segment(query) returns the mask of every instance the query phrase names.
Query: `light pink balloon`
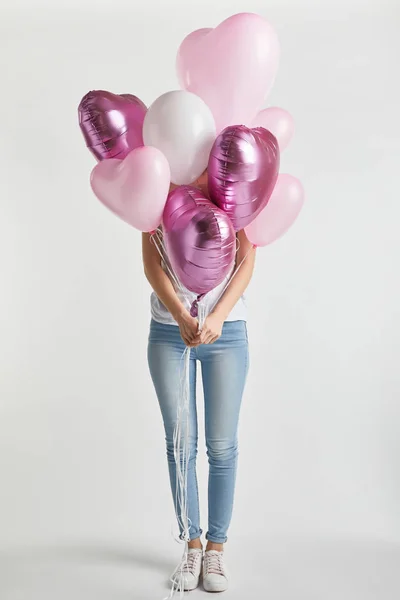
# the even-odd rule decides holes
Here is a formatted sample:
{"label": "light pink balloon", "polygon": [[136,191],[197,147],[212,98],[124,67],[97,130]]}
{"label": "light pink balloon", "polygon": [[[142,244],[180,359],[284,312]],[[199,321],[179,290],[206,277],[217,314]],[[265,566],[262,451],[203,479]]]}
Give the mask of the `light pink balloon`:
{"label": "light pink balloon", "polygon": [[132,150],[123,160],[115,159],[106,159],[100,162],[93,168],[90,178],[91,187],[99,200],[109,209],[123,220],[141,231],[148,232],[155,230],[161,222],[170,184],[170,171],[168,162],[162,152],[152,146],[144,146]]}
{"label": "light pink balloon", "polygon": [[273,83],[278,66],[279,54],[279,42],[275,31],[265,19],[258,15],[250,13],[240,13],[227,19],[214,29],[203,29],[192,32],[183,41],[178,51],[177,60],[177,70],[181,87],[200,96],[212,110],[217,127],[217,134],[227,126],[250,123],[261,107]]}
{"label": "light pink balloon", "polygon": [[255,219],[245,228],[245,232],[250,242],[257,246],[265,246],[273,242],[283,235],[290,227],[297,217],[304,203],[304,190],[300,181],[296,178],[288,174],[279,174],[277,182],[267,205]]}
{"label": "light pink balloon", "polygon": [[250,125],[251,128],[258,127],[263,127],[271,132],[277,138],[280,151],[281,151],[287,147],[293,136],[294,132],[294,121],[290,113],[283,109],[278,107],[269,107],[259,112],[257,115],[252,121]]}

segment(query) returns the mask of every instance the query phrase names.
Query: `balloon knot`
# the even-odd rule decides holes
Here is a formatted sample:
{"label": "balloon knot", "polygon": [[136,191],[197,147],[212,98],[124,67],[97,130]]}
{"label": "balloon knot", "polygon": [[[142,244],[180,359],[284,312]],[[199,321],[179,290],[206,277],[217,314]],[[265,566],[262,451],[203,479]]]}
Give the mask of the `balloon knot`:
{"label": "balloon knot", "polygon": [[190,315],[193,317],[197,317],[198,315],[198,299],[195,299],[192,304],[190,310]]}
{"label": "balloon knot", "polygon": [[196,299],[193,302],[190,309],[190,315],[193,317],[197,317],[198,315],[198,303],[205,295],[205,293],[200,293],[202,294],[198,294]]}

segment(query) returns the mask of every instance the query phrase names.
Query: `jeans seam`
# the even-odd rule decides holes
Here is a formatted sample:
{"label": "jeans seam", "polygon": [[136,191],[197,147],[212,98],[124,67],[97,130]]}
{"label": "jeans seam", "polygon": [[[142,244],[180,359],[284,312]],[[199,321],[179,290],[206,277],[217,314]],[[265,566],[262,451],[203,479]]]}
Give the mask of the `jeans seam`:
{"label": "jeans seam", "polygon": [[196,464],[195,473],[196,488],[197,500],[198,518],[197,523],[200,534],[201,536],[202,531],[200,525],[200,513],[199,494],[198,487],[197,470],[197,466]]}

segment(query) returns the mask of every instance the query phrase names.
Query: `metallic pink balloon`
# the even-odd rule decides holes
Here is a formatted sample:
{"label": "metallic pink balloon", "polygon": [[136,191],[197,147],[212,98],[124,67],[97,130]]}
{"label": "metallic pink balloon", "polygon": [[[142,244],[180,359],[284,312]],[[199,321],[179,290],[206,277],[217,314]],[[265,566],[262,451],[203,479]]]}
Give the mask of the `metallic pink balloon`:
{"label": "metallic pink balloon", "polygon": [[79,123],[88,148],[98,160],[113,158],[124,159],[131,150],[144,145],[142,134],[143,122],[147,109],[143,102],[135,96],[130,94],[117,95],[107,91],[95,90],[87,93],[82,99],[78,107]]}
{"label": "metallic pink balloon", "polygon": [[275,185],[279,170],[280,156],[278,143],[274,135],[262,127],[251,129],[242,125],[226,127],[216,139],[210,154],[208,168],[208,188],[211,200],[228,214],[236,231],[243,229],[256,217],[267,204]]}
{"label": "metallic pink balloon", "polygon": [[231,222],[228,216],[211,202],[200,190],[192,186],[181,186],[171,191],[168,197],[163,214],[163,229],[167,253],[173,269],[177,277],[186,288],[199,295],[209,292],[222,282],[232,267],[234,262],[236,249],[236,236]]}

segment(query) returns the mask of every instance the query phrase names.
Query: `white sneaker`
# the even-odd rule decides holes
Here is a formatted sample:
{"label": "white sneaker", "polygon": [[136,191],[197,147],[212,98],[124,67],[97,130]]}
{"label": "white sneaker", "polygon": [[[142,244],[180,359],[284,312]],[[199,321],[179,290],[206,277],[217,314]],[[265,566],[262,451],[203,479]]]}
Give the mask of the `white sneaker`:
{"label": "white sneaker", "polygon": [[227,571],[224,562],[223,551],[210,550],[205,552],[203,562],[203,583],[204,589],[208,592],[220,592],[225,591],[228,587]]}
{"label": "white sneaker", "polygon": [[199,548],[189,548],[187,555],[187,561],[184,560],[184,558],[171,577],[171,581],[174,582],[178,589],[180,589],[182,584],[183,590],[190,591],[198,587],[201,570],[203,550]]}

